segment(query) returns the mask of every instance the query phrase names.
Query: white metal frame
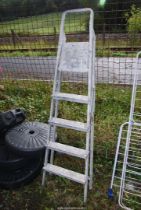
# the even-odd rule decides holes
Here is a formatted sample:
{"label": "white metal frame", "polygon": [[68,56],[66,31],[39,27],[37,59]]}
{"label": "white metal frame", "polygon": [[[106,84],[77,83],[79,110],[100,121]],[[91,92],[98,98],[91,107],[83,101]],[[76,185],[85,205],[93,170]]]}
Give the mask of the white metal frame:
{"label": "white metal frame", "polygon": [[[122,144],[121,140],[122,138],[122,134],[125,126],[127,126],[127,135],[125,141],[125,147],[123,155],[123,166],[120,173],[121,173],[119,191],[119,203],[120,207],[125,208],[123,209],[131,210],[131,208],[127,206],[124,202],[125,198],[124,193],[128,194],[129,197],[133,196],[137,197],[141,197],[141,181],[139,180],[135,180],[134,175],[139,175],[139,173],[141,177],[141,170],[140,172],[141,166],[141,162],[140,165],[136,161],[141,158],[138,154],[135,157],[134,163],[133,161],[132,163],[133,159],[130,155],[129,152],[136,152],[137,150],[139,141],[137,137],[139,134],[140,129],[141,131],[141,122],[137,121],[137,123],[134,115],[138,115],[136,114],[135,113],[135,107],[137,88],[138,84],[139,68],[138,64],[139,62],[139,57],[141,54],[141,52],[138,52],[136,58],[136,65],[135,69],[133,85],[131,103],[129,119],[129,122],[127,122],[121,125],[119,133],[115,158],[112,177],[109,192],[109,196],[111,196],[113,192],[112,191],[113,185],[114,185],[116,169],[117,169],[118,158],[120,154],[120,147]],[[140,185],[140,189],[139,190],[135,190],[132,183],[131,185],[130,183],[131,182],[138,186]],[[138,203],[140,206],[141,208],[141,203]],[[129,182],[130,178],[132,181]],[[127,168],[131,168],[130,170]],[[128,182],[129,184],[127,185]]]}
{"label": "white metal frame", "polygon": [[[94,124],[94,118],[95,96],[95,77],[94,73],[95,51],[95,34],[93,28],[93,23],[94,15],[92,9],[87,8],[85,9],[81,9],[69,10],[63,13],[61,23],[61,24],[58,49],[57,58],[54,81],[52,98],[51,101],[51,105],[49,123],[49,129],[46,152],[45,154],[45,158],[43,172],[42,185],[44,185],[46,172],[50,172],[70,179],[81,183],[81,180],[76,180],[73,176],[74,172],[69,172],[64,169],[55,168],[61,171],[59,172],[54,170],[50,171],[49,166],[53,165],[54,155],[54,150],[58,151],[61,150],[60,144],[56,144],[55,149],[52,149],[50,141],[55,142],[56,125],[57,126],[63,127],[62,123],[64,119],[59,119],[59,121],[53,121],[53,119],[57,119],[58,113],[58,106],[59,100],[54,96],[60,92],[61,76],[61,71],[59,71],[60,64],[62,53],[66,44],[66,38],[64,30],[65,19],[67,14],[74,13],[80,13],[89,12],[90,14],[89,28],[88,57],[89,62],[88,63],[88,90],[87,113],[87,117],[86,130],[84,129],[86,133],[86,147],[84,151],[89,156],[81,158],[85,158],[85,170],[84,179],[82,182],[84,185],[84,202],[86,202],[87,198],[88,182],[89,184],[89,189],[92,189],[93,177],[93,158]],[[83,103],[83,96],[75,95],[74,98],[79,97],[79,103]],[[79,130],[78,126],[77,128],[67,121],[68,123],[68,127],[73,129]],[[54,139],[50,138],[50,134],[51,128],[53,128],[54,134]],[[72,156],[73,151],[70,147],[70,150],[67,154]],[[51,157],[48,163],[49,150],[51,150]],[[69,101],[74,101],[73,97],[72,99],[68,98]],[[78,177],[82,177],[82,174],[78,174],[77,173]],[[77,122],[77,125],[82,124],[81,122]],[[60,100],[64,100],[63,96]],[[76,149],[74,147],[74,152]],[[67,127],[65,124],[64,127]],[[79,129],[82,131],[82,128]],[[80,151],[82,152],[82,148]],[[62,149],[63,151],[63,144]],[[74,156],[80,156],[79,155]]]}

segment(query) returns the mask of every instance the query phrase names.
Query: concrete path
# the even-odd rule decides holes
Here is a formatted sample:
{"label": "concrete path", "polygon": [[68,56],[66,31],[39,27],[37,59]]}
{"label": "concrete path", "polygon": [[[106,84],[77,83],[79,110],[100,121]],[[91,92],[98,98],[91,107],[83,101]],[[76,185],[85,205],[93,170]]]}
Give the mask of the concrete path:
{"label": "concrete path", "polygon": [[[32,79],[49,80],[53,79],[54,75],[56,61],[56,57],[0,57],[0,77],[3,78],[24,79]],[[135,67],[135,58],[125,58],[111,57],[107,58],[105,57],[103,58],[96,58],[95,68],[96,74],[96,82],[101,83],[127,84],[132,84],[133,78],[133,74]],[[74,73],[66,73],[63,75],[63,79],[67,81],[80,81],[84,82],[88,80],[86,74]]]}

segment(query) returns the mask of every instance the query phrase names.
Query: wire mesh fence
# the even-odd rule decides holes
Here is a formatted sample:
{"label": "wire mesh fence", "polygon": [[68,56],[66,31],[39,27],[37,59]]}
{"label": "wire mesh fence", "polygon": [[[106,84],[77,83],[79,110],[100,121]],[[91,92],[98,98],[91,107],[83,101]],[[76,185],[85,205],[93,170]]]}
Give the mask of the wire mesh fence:
{"label": "wire mesh fence", "polygon": [[[61,12],[55,11],[48,13],[29,16],[25,17],[27,15],[18,12],[18,11],[27,10],[28,8],[24,6],[17,5],[18,10],[14,15],[12,8],[1,6],[1,11],[3,8],[3,17],[1,14],[0,31],[0,59],[1,77],[4,78],[25,79],[29,79],[52,80],[54,75],[57,48],[59,32],[60,28]],[[140,13],[139,7],[141,7],[139,0],[134,1],[129,0],[124,2],[114,1],[109,1],[100,6],[99,1],[94,5],[95,17],[95,22],[94,26],[97,38],[96,47],[97,56],[95,65],[96,67],[96,79],[97,83],[127,84],[131,84],[133,76],[132,77],[135,61],[135,53],[141,49],[140,42],[140,20],[138,21]],[[83,41],[86,39],[88,30],[88,20],[87,15],[75,15],[68,17],[65,29],[68,36],[67,36],[70,41]],[[80,75],[75,76],[75,79],[73,75],[67,75],[63,80],[77,80],[80,82],[85,82],[85,75],[80,76]],[[84,4],[71,1],[64,7],[75,8],[85,6]],[[94,6],[89,0],[86,6]],[[11,12],[11,17],[5,15],[9,10]]]}
{"label": "wire mesh fence", "polygon": [[[0,110],[6,110],[18,106],[23,106],[27,111],[29,120],[38,120],[46,122],[49,116],[50,100],[52,89],[52,81],[54,77],[55,68],[61,17],[62,11],[73,8],[90,7],[94,9],[95,16],[94,25],[96,36],[96,54],[95,69],[97,86],[96,115],[96,141],[101,141],[105,150],[104,155],[109,153],[109,141],[113,146],[117,136],[119,125],[128,118],[131,87],[127,86],[132,84],[135,64],[135,55],[141,48],[140,42],[141,36],[140,32],[141,24],[140,16],[141,6],[140,0],[112,1],[109,0],[102,5],[102,1],[85,1],[66,1],[67,3],[63,5],[63,1],[51,1],[55,4],[43,6],[40,0],[40,6],[36,2],[34,8],[30,5],[20,5],[20,2],[15,6],[6,6],[0,4],[0,79],[0,94],[1,99],[0,106]],[[76,14],[69,16],[66,22],[65,30],[67,34],[67,39],[72,42],[78,41],[83,42],[88,39],[88,18],[87,14]],[[64,85],[63,88],[70,91],[76,90],[79,95],[83,88],[85,93],[87,81],[87,75],[83,73],[66,72],[63,76]],[[108,134],[105,136],[105,130],[108,130]],[[77,114],[79,117],[79,110]]]}

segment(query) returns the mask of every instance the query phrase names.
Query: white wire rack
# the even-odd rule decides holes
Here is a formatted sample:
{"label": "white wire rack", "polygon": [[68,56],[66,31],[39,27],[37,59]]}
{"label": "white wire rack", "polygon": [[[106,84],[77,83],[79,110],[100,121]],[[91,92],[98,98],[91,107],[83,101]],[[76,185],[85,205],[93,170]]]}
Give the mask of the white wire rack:
{"label": "white wire rack", "polygon": [[141,55],[141,52],[138,52],[136,59],[136,66],[135,70],[133,86],[131,104],[129,119],[129,122],[122,124],[120,128],[117,146],[114,165],[113,170],[112,178],[110,188],[108,192],[108,197],[113,197],[113,187],[117,189],[115,190],[119,195],[119,204],[121,208],[128,209],[134,209],[141,210],[141,85],[140,79],[141,75],[140,62],[139,56]]}

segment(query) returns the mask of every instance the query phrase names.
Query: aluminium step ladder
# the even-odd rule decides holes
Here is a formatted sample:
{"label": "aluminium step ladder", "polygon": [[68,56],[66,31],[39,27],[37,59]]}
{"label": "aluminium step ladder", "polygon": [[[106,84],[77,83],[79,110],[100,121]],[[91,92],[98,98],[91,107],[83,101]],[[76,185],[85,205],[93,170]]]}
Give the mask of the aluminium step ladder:
{"label": "aluminium step ladder", "polygon": [[[86,9],[81,9],[69,10],[63,13],[61,21],[61,26],[60,30],[59,43],[57,55],[57,59],[52,97],[51,104],[49,123],[49,133],[46,150],[45,159],[43,170],[42,186],[45,182],[45,177],[47,173],[53,174],[64,177],[71,180],[84,185],[84,202],[86,202],[87,198],[88,184],[90,189],[92,188],[93,172],[93,152],[94,120],[95,92],[95,81],[94,70],[95,48],[95,34],[93,28],[93,21],[94,17],[93,10],[88,8]],[[66,42],[66,36],[64,31],[65,19],[67,15],[74,13],[89,13],[89,42]],[[88,96],[81,95],[64,93],[60,92],[61,78],[61,72],[87,73],[88,77]],[[82,132],[86,134],[86,142],[85,149],[77,148],[73,146],[62,144],[55,141],[56,138],[50,138],[50,131],[53,127],[54,137],[55,137],[56,127],[59,127],[71,129]],[[62,101],[66,101],[84,104],[87,106],[87,121],[86,123],[59,118],[58,117],[58,104]],[[54,159],[54,151],[55,151],[71,156],[77,157],[83,159],[85,162],[85,170],[84,174],[80,173],[64,168],[54,165],[53,161]],[[48,161],[49,151],[51,151],[51,156]]]}
{"label": "aluminium step ladder", "polygon": [[110,188],[108,193],[109,197],[113,197],[113,187],[116,187],[119,195],[119,199],[118,199],[120,207],[128,210],[135,209],[141,209],[141,70],[139,67],[139,57],[141,54],[139,51],[136,58],[136,64],[134,78],[131,103],[129,121],[122,124],[120,128],[117,146],[114,165],[113,170],[112,178]]}

